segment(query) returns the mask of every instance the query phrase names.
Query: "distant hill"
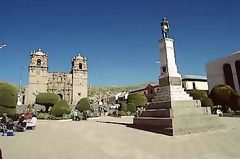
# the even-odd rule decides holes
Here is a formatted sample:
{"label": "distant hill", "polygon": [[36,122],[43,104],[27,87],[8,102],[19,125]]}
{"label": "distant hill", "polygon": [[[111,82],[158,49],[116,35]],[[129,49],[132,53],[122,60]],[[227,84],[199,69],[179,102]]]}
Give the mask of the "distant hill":
{"label": "distant hill", "polygon": [[88,97],[92,100],[96,102],[97,101],[99,101],[103,99],[106,101],[108,101],[113,98],[114,100],[114,96],[121,92],[127,92],[127,91],[141,87],[141,86],[145,84],[135,84],[137,85],[121,86],[93,86],[89,87],[88,92]]}
{"label": "distant hill", "polygon": [[19,87],[15,84],[8,82],[9,81],[0,80],[0,83],[7,83],[13,86],[18,88]]}
{"label": "distant hill", "polygon": [[108,91],[112,91],[116,92],[129,91],[129,90],[138,88],[146,84],[135,84],[137,85],[122,86],[91,86],[89,89],[90,92],[105,91],[103,92]]}

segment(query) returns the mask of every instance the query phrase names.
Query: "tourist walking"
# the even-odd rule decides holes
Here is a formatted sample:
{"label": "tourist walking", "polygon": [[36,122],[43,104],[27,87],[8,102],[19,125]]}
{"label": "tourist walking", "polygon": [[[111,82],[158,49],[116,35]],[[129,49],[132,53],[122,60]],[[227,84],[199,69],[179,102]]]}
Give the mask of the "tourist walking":
{"label": "tourist walking", "polygon": [[0,159],[3,159],[2,154],[1,148],[0,150]]}

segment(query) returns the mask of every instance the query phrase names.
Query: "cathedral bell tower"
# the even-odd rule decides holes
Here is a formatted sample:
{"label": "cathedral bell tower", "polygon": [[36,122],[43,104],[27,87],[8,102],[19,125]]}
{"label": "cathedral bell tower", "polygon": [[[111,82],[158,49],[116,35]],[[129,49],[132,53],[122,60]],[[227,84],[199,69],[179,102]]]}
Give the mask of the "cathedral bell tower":
{"label": "cathedral bell tower", "polygon": [[77,104],[78,101],[82,98],[87,97],[87,93],[88,94],[86,87],[87,88],[88,71],[87,66],[87,58],[79,54],[73,58],[72,63],[72,71],[71,69],[72,75],[72,104]]}
{"label": "cathedral bell tower", "polygon": [[31,52],[30,63],[29,68],[28,66],[29,79],[29,83],[27,93],[27,98],[28,103],[34,103],[36,95],[37,95],[41,92],[47,92],[48,73],[48,58],[47,54],[43,50],[39,49],[36,51]]}

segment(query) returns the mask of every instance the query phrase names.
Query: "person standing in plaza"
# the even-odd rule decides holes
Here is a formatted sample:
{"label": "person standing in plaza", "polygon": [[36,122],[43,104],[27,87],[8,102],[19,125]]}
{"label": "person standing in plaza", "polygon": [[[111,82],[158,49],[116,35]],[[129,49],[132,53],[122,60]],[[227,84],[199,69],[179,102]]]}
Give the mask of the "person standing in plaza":
{"label": "person standing in plaza", "polygon": [[2,154],[1,148],[0,150],[0,159],[3,159]]}

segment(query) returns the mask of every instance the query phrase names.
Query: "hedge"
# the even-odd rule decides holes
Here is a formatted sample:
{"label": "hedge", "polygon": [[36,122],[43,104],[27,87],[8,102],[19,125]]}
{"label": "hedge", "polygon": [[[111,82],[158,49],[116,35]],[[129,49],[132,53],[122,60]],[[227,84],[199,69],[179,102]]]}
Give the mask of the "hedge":
{"label": "hedge", "polygon": [[128,97],[128,103],[134,103],[136,107],[145,107],[147,103],[147,99],[145,95],[144,94],[136,93],[131,93],[133,94],[129,94]]}
{"label": "hedge", "polygon": [[61,117],[65,114],[69,114],[71,112],[70,109],[69,105],[68,104],[65,100],[59,100],[61,101],[57,101],[55,105],[51,108],[50,113],[51,114],[57,117]]}
{"label": "hedge", "polygon": [[91,110],[91,108],[90,103],[88,98],[82,98],[77,104],[76,108],[78,108],[76,109],[82,111],[85,110]]}
{"label": "hedge", "polygon": [[127,110],[132,113],[135,113],[136,111],[136,105],[133,103],[128,103],[127,106]]}
{"label": "hedge", "polygon": [[13,115],[16,113],[17,97],[18,99],[17,94],[17,89],[13,86],[9,84],[5,83],[0,83],[0,115],[4,114],[2,113],[7,113],[9,115]]}
{"label": "hedge", "polygon": [[127,112],[128,111],[127,104],[124,102],[122,102],[120,106],[120,111]]}
{"label": "hedge", "polygon": [[43,105],[46,107],[46,112],[48,112],[49,107],[53,107],[57,101],[59,101],[61,99],[57,94],[51,93],[47,92],[49,93],[41,93],[36,96],[36,102],[34,103],[38,104]]}

